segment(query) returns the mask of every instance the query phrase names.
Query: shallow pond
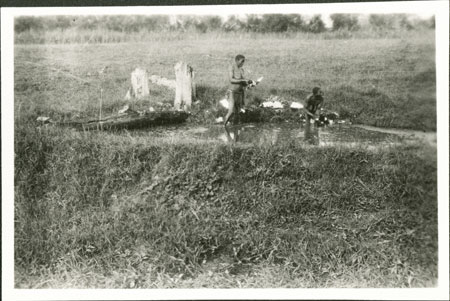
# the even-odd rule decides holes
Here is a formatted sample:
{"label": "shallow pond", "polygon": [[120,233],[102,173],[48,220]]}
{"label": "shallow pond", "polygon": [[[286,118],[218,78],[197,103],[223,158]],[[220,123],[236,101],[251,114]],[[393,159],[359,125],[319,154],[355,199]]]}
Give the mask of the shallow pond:
{"label": "shallow pond", "polygon": [[414,136],[399,133],[383,132],[383,129],[375,128],[364,128],[357,126],[342,124],[336,124],[332,126],[320,127],[313,125],[306,126],[302,124],[286,123],[277,124],[269,123],[255,123],[224,127],[220,125],[200,126],[186,125],[167,127],[161,127],[134,132],[139,136],[143,135],[155,137],[164,137],[174,139],[190,139],[204,141],[260,145],[271,145],[291,143],[297,143],[322,146],[333,145],[365,145],[369,147],[378,147],[399,144],[410,138],[416,140]]}

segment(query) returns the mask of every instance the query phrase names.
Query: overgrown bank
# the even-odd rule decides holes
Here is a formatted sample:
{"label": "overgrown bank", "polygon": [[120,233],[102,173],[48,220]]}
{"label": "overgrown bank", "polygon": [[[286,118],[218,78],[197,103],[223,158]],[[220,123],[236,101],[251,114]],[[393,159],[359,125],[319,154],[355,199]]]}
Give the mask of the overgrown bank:
{"label": "overgrown bank", "polygon": [[[156,283],[163,287],[177,286],[166,275],[183,282],[195,281],[191,286],[214,285],[210,282],[196,283],[195,279],[207,272],[208,265],[217,260],[228,264],[213,273],[229,281],[228,287],[238,286],[230,280],[243,275],[253,275],[259,266],[273,266],[282,274],[282,286],[296,279],[299,286],[333,286],[337,285],[378,287],[427,286],[436,284],[437,270],[437,232],[436,161],[418,155],[421,146],[392,147],[376,153],[363,148],[320,148],[300,146],[294,143],[267,148],[198,143],[176,143],[158,139],[153,141],[125,134],[81,133],[49,128],[38,130],[18,126],[15,135],[15,249],[16,285],[28,287],[49,279],[43,286],[54,287],[69,282],[75,287],[155,287]],[[247,283],[248,287],[281,285],[270,283]]]}

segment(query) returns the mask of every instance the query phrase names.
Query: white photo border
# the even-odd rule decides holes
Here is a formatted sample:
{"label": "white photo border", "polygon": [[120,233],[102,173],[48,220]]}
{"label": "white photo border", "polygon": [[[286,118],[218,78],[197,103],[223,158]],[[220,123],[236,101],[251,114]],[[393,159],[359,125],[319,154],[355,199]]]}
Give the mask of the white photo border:
{"label": "white photo border", "polygon": [[[425,300],[448,299],[449,295],[449,168],[449,98],[448,90],[449,74],[449,1],[403,1],[396,2],[325,3],[315,4],[223,5],[214,5],[214,12],[210,6],[94,7],[65,7],[1,8],[1,80],[2,187],[2,296],[4,300],[63,300],[67,299],[88,300],[127,300],[150,299],[168,300],[203,299],[339,299],[360,300],[367,299],[390,300],[403,300],[408,299]],[[333,13],[403,13],[436,15],[436,83],[438,175],[439,271],[438,287],[434,288],[414,289],[198,289],[146,289],[132,290],[110,289],[95,290],[91,289],[14,289],[14,282],[14,139],[14,17],[28,15],[89,15],[122,14],[191,14],[198,15],[209,14],[215,15],[217,10],[224,14],[234,14],[238,10],[240,14],[252,13],[256,14],[271,13],[293,13],[297,11],[302,14]]]}

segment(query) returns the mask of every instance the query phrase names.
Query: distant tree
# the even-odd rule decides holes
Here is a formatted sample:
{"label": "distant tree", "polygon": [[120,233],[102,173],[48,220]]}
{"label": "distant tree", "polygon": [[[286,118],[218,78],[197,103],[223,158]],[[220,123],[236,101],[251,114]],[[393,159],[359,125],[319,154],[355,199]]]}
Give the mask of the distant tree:
{"label": "distant tree", "polygon": [[222,25],[222,19],[218,16],[206,16],[200,20],[204,23],[209,31],[212,31],[220,29]]}
{"label": "distant tree", "polygon": [[288,31],[302,31],[306,30],[307,25],[306,25],[304,20],[302,16],[299,14],[288,14],[287,17],[289,21],[288,24]]}
{"label": "distant tree", "polygon": [[131,32],[137,32],[143,28],[144,27],[144,23],[143,16],[136,15],[138,16],[120,16],[121,18],[120,23],[122,27],[120,31]]}
{"label": "distant tree", "polygon": [[223,23],[222,28],[224,31],[228,32],[233,31],[237,31],[243,28],[245,28],[245,23],[240,20],[237,16],[233,15],[232,15]]}
{"label": "distant tree", "polygon": [[398,17],[398,26],[403,29],[409,30],[413,30],[414,28],[414,27],[411,21],[409,20],[408,15],[403,14],[399,14]]}
{"label": "distant tree", "polygon": [[125,31],[124,29],[123,18],[120,18],[120,16],[114,15],[109,15],[111,16],[107,16],[106,19],[100,20],[98,20],[100,24],[100,27],[103,27],[109,30],[116,31]]}
{"label": "distant tree", "polygon": [[150,16],[142,16],[142,21],[141,28],[144,29],[151,31],[160,30],[164,29],[169,28],[170,24],[169,16],[165,15],[154,15]]}
{"label": "distant tree", "polygon": [[416,29],[431,29],[435,28],[435,20],[434,16],[428,19],[420,18],[416,16],[416,17],[411,18],[411,22],[412,26]]}
{"label": "distant tree", "polygon": [[296,14],[264,14],[262,17],[260,27],[262,32],[278,32],[295,31],[299,31],[304,29],[304,22],[301,15]]}
{"label": "distant tree", "polygon": [[395,15],[377,14],[371,14],[369,17],[369,23],[371,27],[377,30],[384,29],[393,29],[395,26],[395,21],[396,17]]}
{"label": "distant tree", "polygon": [[172,28],[180,30],[195,30],[204,33],[208,31],[212,31],[220,29],[222,26],[222,19],[218,16],[204,16],[185,15],[181,16],[177,16],[176,23]]}
{"label": "distant tree", "polygon": [[320,15],[316,15],[310,20],[309,20],[307,28],[307,31],[314,33],[318,33],[323,32],[326,30],[324,22],[322,20]]}
{"label": "distant tree", "polygon": [[289,21],[284,15],[278,14],[267,14],[262,16],[262,27],[264,32],[283,32],[287,31],[289,25]]}
{"label": "distant tree", "polygon": [[196,17],[191,15],[181,15],[183,16],[178,16],[177,20],[178,24],[178,27],[183,30],[195,29],[196,25],[195,27],[197,20],[196,22]]}
{"label": "distant tree", "polygon": [[254,32],[258,32],[262,31],[262,27],[261,26],[262,22],[262,18],[260,15],[256,15],[252,14],[253,15],[247,15],[247,19],[245,23],[244,28],[248,31]]}
{"label": "distant tree", "polygon": [[42,23],[43,23],[45,30],[51,30],[58,29],[63,30],[68,28],[73,25],[72,24],[72,20],[70,16],[49,16],[51,17],[46,17],[42,19]]}
{"label": "distant tree", "polygon": [[44,29],[43,19],[33,16],[22,16],[20,17],[16,17],[14,20],[14,28],[16,33],[20,33],[25,31],[34,30],[40,30]]}
{"label": "distant tree", "polygon": [[348,30],[352,31],[360,29],[359,28],[359,24],[357,15],[347,14],[331,14],[330,17],[332,21],[333,25],[332,26],[333,30]]}
{"label": "distant tree", "polygon": [[201,20],[195,20],[193,24],[195,29],[199,32],[204,33],[208,31],[208,27],[206,23]]}
{"label": "distant tree", "polygon": [[81,16],[83,17],[78,17],[75,19],[76,27],[86,30],[93,30],[99,28],[107,22],[107,18],[102,18],[98,16]]}

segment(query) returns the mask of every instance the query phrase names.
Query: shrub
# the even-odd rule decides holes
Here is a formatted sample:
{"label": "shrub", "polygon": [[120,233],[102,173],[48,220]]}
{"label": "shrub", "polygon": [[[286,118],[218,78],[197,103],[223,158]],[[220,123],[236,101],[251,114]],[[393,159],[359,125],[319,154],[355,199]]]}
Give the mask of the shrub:
{"label": "shrub", "polygon": [[24,17],[19,17],[15,18],[14,23],[14,28],[16,33],[20,33],[25,31],[34,30],[41,30],[44,28],[43,24],[42,19],[37,18],[32,16],[22,16]]}
{"label": "shrub", "polygon": [[245,23],[238,18],[239,17],[232,15],[234,16],[230,16],[227,21],[223,23],[222,28],[225,32],[236,31],[241,30],[239,29],[245,28]]}
{"label": "shrub", "polygon": [[261,16],[252,14],[247,16],[247,20],[245,24],[245,29],[246,31],[259,32],[261,31]]}
{"label": "shrub", "polygon": [[202,23],[205,24],[209,31],[213,30],[217,30],[221,28],[222,24],[222,19],[218,16],[207,16],[202,18]]}
{"label": "shrub", "polygon": [[325,31],[325,25],[323,21],[322,20],[320,15],[316,15],[309,21],[307,29],[309,32],[316,33],[320,33]]}
{"label": "shrub", "polygon": [[399,27],[403,29],[411,30],[415,28],[414,27],[410,20],[408,19],[407,15],[402,14],[399,18]]}
{"label": "shrub", "polygon": [[333,25],[333,30],[347,30],[354,31],[359,29],[360,28],[357,15],[347,14],[333,14],[329,17],[332,19]]}
{"label": "shrub", "polygon": [[394,15],[374,14],[369,15],[369,23],[373,28],[378,30],[381,29],[393,29],[395,26],[395,22],[396,16]]}
{"label": "shrub", "polygon": [[98,29],[99,27],[99,19],[101,19],[97,16],[85,16],[81,17],[78,17],[74,18],[77,25],[77,28],[81,29],[90,30]]}
{"label": "shrub", "polygon": [[262,17],[260,26],[261,28],[260,32],[275,32],[298,31],[304,29],[304,22],[300,15],[292,14],[287,15],[279,14],[266,14]]}
{"label": "shrub", "polygon": [[72,19],[66,16],[53,16],[43,19],[44,28],[50,30],[54,29],[58,29],[63,30],[68,28],[71,27]]}

